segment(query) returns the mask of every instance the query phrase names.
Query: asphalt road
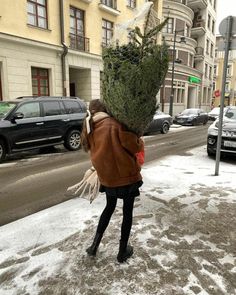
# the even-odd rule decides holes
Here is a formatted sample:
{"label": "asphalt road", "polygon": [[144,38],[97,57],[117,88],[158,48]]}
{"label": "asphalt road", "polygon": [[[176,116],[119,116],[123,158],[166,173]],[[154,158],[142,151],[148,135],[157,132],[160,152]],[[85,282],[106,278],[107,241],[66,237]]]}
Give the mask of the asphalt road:
{"label": "asphalt road", "polygon": [[[64,192],[66,192],[67,187],[72,185],[80,181],[85,171],[90,167],[90,163],[88,155],[81,150],[76,152],[71,152],[65,151],[61,146],[48,153],[35,154],[37,152],[26,153],[12,157],[4,163],[0,164],[0,225],[8,223],[56,204],[72,198]],[[191,127],[181,127],[177,129],[172,128],[168,134],[158,134],[145,137],[145,163],[170,155],[178,155],[185,154],[189,149],[206,144],[207,132],[208,125]]]}

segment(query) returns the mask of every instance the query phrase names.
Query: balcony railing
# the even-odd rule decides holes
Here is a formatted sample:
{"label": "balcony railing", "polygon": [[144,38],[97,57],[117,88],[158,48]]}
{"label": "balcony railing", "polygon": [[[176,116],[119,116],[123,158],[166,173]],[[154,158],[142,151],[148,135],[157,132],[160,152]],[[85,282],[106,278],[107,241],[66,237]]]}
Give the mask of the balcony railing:
{"label": "balcony railing", "polygon": [[117,8],[117,0],[100,0],[100,3],[109,7],[116,10]]}
{"label": "balcony railing", "polygon": [[73,50],[74,49],[82,51],[89,52],[90,48],[89,50],[89,38],[87,38],[83,36],[78,35],[70,33],[70,46]]}
{"label": "balcony railing", "polygon": [[201,27],[205,28],[205,20],[196,20],[198,21],[194,21],[193,24],[193,28],[197,28]]}

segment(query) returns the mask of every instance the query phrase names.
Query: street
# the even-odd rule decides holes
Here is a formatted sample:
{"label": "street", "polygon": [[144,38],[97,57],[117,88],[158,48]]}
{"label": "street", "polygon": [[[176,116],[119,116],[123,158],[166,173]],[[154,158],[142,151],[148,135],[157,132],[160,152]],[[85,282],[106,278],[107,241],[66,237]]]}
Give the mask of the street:
{"label": "street", "polygon": [[[4,163],[0,165],[0,177],[1,181],[0,194],[0,226],[33,213],[72,198],[66,192],[67,187],[72,185],[80,181],[85,171],[90,167],[90,163],[88,155],[81,150],[77,152],[69,152],[60,147],[50,153],[45,154],[27,153],[24,157],[17,155],[9,159]],[[172,128],[168,134],[158,134],[150,136],[145,136],[145,139],[146,163],[170,155],[184,155],[189,149],[206,144],[207,131],[208,125],[202,126],[191,127],[179,127],[177,131]]]}

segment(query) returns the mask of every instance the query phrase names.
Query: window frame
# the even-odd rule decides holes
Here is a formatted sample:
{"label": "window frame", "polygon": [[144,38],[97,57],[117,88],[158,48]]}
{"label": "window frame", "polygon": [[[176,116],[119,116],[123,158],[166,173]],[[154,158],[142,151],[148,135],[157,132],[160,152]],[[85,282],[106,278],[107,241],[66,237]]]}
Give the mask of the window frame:
{"label": "window frame", "polygon": [[[102,45],[105,46],[109,45],[114,34],[114,23],[108,20],[103,18],[102,21]],[[111,38],[108,38],[108,32],[111,32]],[[110,24],[111,26],[111,28],[110,28],[106,25]],[[105,33],[105,39],[104,36],[104,31]],[[104,27],[104,23],[106,24]]]}
{"label": "window frame", "polygon": [[173,34],[174,32],[174,18],[169,18],[166,25],[163,27],[163,33],[168,33]]}
{"label": "window frame", "polygon": [[[35,67],[31,67],[31,72],[32,90],[32,95],[35,96],[49,96],[50,94],[49,77],[49,70],[44,68]],[[37,94],[34,93],[33,88],[34,87],[33,82],[33,78],[37,80],[37,90],[38,88]],[[42,87],[46,87],[45,88],[47,89],[46,94],[41,94],[41,88]],[[46,74],[48,75],[44,76],[40,74],[40,70],[44,70],[48,73]],[[43,80],[46,80],[47,82],[47,86],[42,85],[42,86],[41,85],[41,81]],[[37,74],[35,75],[33,75],[33,69],[35,69],[37,70]]]}
{"label": "window frame", "polygon": [[134,9],[134,7],[135,9],[137,5],[137,1],[135,0],[127,0],[127,6]]}
{"label": "window frame", "polygon": [[[28,25],[36,27],[43,29],[48,29],[48,17],[47,4],[47,0],[43,0],[45,1],[45,4],[43,4],[36,2],[39,0],[27,0],[27,16],[34,16],[36,21],[36,24],[33,24],[29,22],[29,18],[27,22],[28,24]],[[40,7],[45,9],[45,13],[46,15],[45,17],[39,16],[38,11],[38,10]],[[28,4],[32,4],[35,8],[35,14],[28,11]],[[43,27],[39,25],[39,19],[44,19],[46,22],[46,27]]]}

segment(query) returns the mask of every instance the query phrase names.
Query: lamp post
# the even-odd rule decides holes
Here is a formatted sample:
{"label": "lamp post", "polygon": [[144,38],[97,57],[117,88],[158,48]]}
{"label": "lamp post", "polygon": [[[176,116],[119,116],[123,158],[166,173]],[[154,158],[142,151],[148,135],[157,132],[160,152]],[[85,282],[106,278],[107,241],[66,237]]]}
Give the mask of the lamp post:
{"label": "lamp post", "polygon": [[[176,42],[177,33],[183,32],[185,30],[178,30],[180,31],[175,30],[174,33],[173,47],[173,51],[172,58],[173,56],[172,64],[171,81],[171,92],[169,106],[169,115],[172,116],[173,114],[173,108],[174,90],[174,73],[175,69],[176,53]],[[182,35],[180,42],[177,43],[186,43],[185,37],[183,36]]]}

